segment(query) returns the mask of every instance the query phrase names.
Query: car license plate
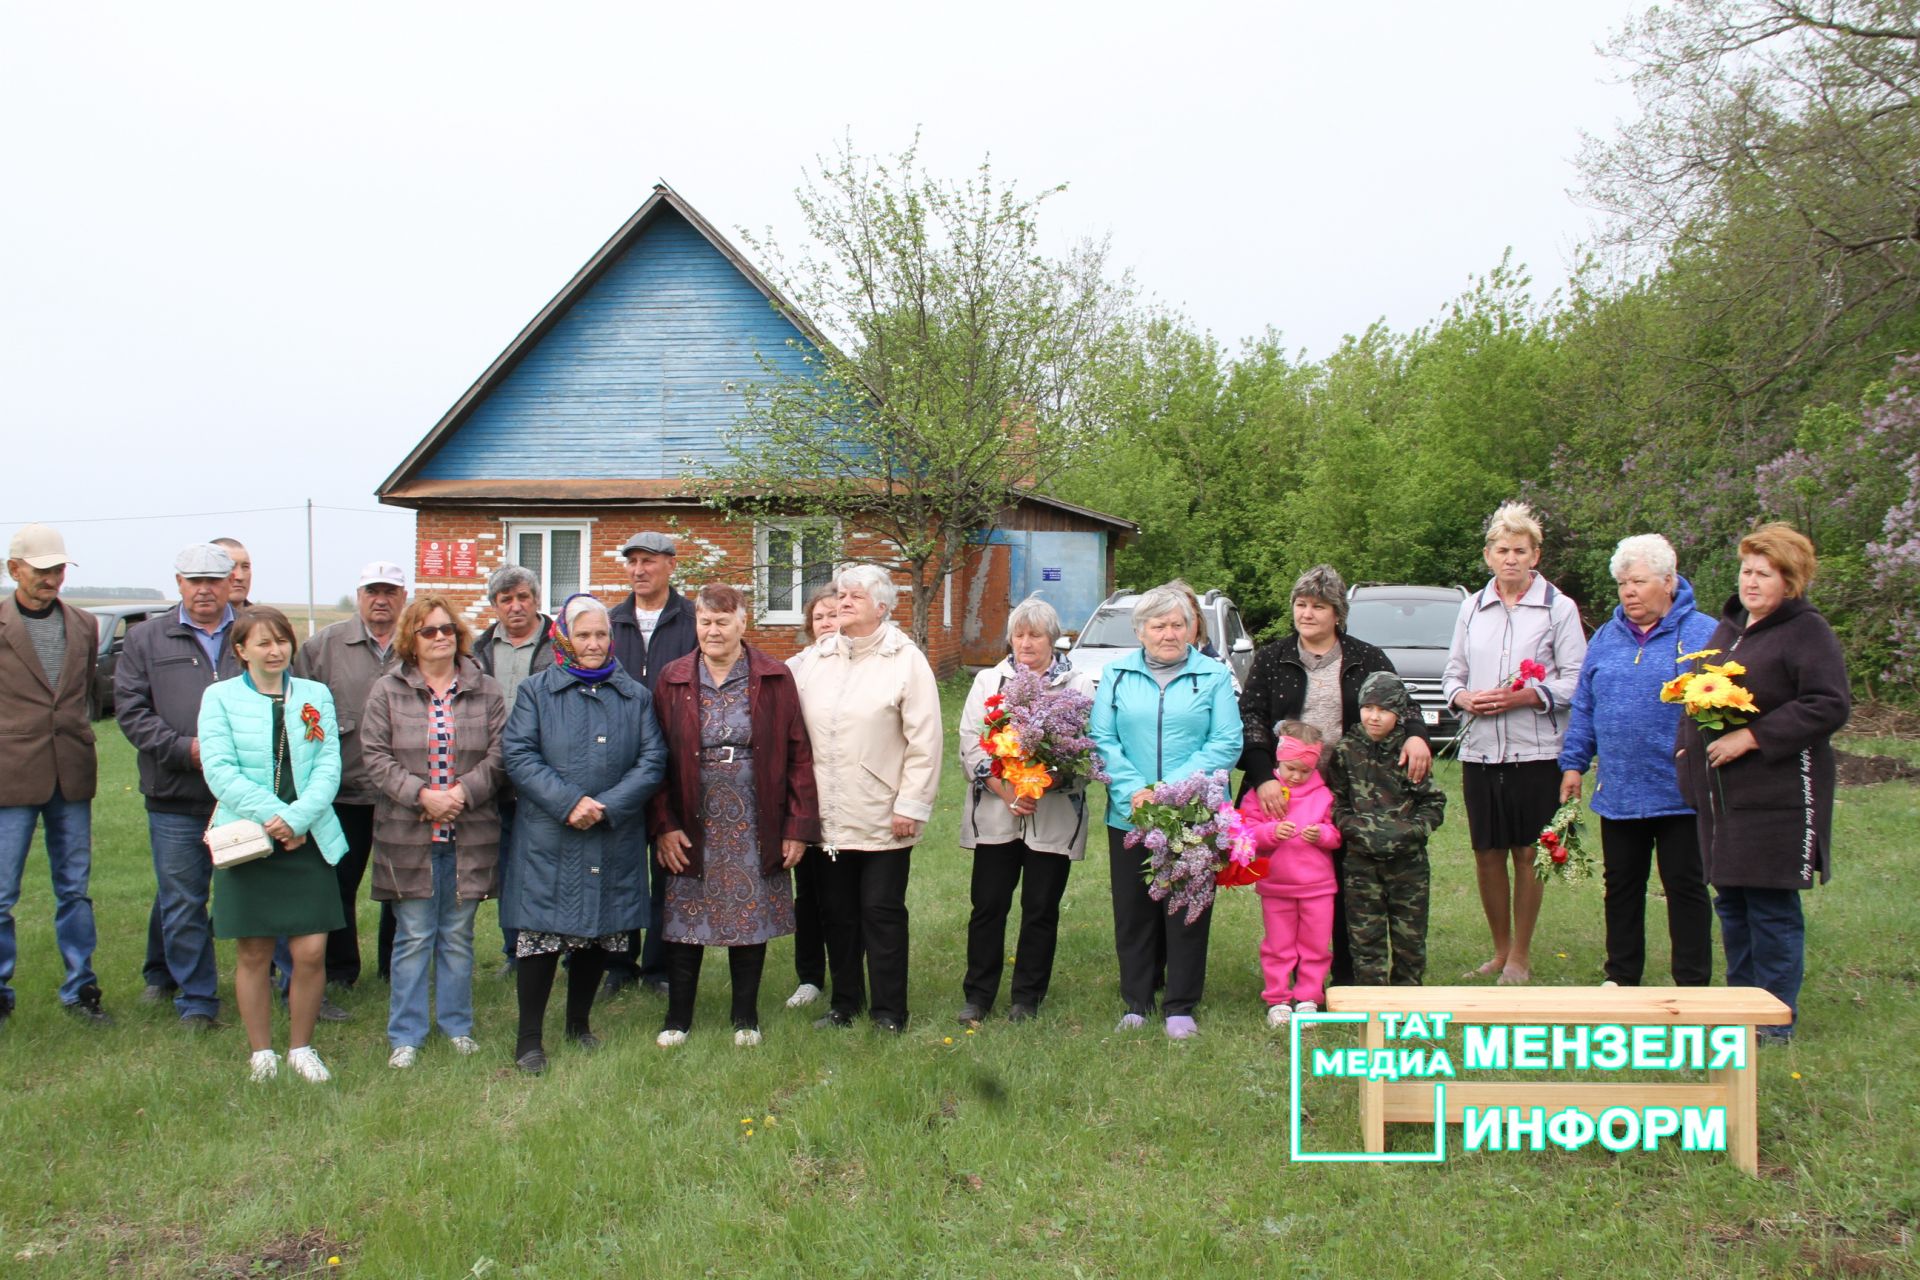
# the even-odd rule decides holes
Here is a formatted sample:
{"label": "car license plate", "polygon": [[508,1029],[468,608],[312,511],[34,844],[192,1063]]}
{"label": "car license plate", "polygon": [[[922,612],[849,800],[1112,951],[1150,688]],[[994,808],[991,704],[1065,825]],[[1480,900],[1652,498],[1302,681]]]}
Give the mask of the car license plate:
{"label": "car license plate", "polygon": [[1440,713],[1438,709],[1432,708],[1422,708],[1423,719],[1427,725],[1438,725],[1440,721]]}

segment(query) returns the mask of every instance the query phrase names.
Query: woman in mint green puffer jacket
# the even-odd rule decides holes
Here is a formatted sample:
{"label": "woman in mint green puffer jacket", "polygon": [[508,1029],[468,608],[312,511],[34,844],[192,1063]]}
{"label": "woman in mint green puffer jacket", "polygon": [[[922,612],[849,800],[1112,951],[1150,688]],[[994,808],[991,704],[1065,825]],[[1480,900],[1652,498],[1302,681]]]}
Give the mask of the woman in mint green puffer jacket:
{"label": "woman in mint green puffer jacket", "polygon": [[251,1078],[262,1082],[277,1074],[278,1059],[271,1047],[272,1024],[269,967],[277,937],[288,938],[293,965],[288,995],[291,1030],[288,1063],[303,1079],[318,1083],[331,1078],[310,1043],[323,989],[325,936],[345,922],[334,865],[346,851],[346,840],[332,806],[341,778],[339,734],[331,695],[326,685],[287,674],[297,642],[285,616],[270,608],[254,608],[234,621],[231,641],[246,671],[238,678],[214,683],[204,693],[198,723],[201,770],[217,801],[214,825],[245,819],[261,824],[274,844],[268,856],[212,872],[212,920],[215,937],[237,940],[235,998],[252,1047]]}

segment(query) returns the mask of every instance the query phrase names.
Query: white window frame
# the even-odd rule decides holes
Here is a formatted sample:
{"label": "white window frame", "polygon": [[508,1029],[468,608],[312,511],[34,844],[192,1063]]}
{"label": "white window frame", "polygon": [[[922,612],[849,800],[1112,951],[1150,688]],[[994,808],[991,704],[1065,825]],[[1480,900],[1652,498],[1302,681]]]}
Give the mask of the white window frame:
{"label": "white window frame", "polygon": [[[842,546],[841,522],[830,518],[807,518],[775,519],[756,522],[754,530],[754,572],[753,577],[757,623],[764,625],[804,625],[806,590],[801,574],[805,562],[801,558],[806,531],[826,530],[829,541],[827,564],[837,564]],[[793,539],[793,560],[785,569],[792,576],[794,608],[777,610],[770,607],[772,576],[780,566],[772,565],[768,548],[768,534],[776,530],[802,535]]]}
{"label": "white window frame", "polygon": [[[593,521],[539,520],[507,520],[503,522],[505,543],[505,563],[519,565],[519,539],[522,534],[542,534],[542,554],[545,564],[524,567],[532,568],[540,582],[540,610],[550,616],[569,595],[587,590],[592,567],[591,548]],[[580,538],[579,580],[558,592],[552,578],[551,565],[554,531],[577,532]]]}

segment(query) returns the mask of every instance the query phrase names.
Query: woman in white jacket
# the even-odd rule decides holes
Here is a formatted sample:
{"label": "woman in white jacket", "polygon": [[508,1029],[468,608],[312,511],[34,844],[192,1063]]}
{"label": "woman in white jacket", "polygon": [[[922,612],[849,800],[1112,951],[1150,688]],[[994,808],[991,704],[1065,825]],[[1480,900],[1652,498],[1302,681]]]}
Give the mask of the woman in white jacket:
{"label": "woman in white jacket", "polygon": [[1457,620],[1443,679],[1443,698],[1469,718],[1461,729],[1462,786],[1480,896],[1492,937],[1493,957],[1465,976],[1494,977],[1504,986],[1530,980],[1530,947],[1544,888],[1533,869],[1535,843],[1557,808],[1560,774],[1557,761],[1587,645],[1576,605],[1537,572],[1543,530],[1526,504],[1503,503],[1489,521],[1483,557],[1493,576],[1485,588],[1464,600]]}
{"label": "woman in white jacket", "polygon": [[834,580],[840,604],[840,632],[797,666],[796,679],[813,751],[827,861],[822,888],[831,988],[829,1012],[816,1027],[850,1026],[871,987],[871,1017],[875,1027],[898,1034],[907,1023],[908,915],[905,899],[912,849],[933,810],[943,748],[939,694],[932,669],[923,653],[888,620],[898,593],[889,573],[873,565],[844,568]]}
{"label": "woman in white jacket", "polygon": [[975,1026],[991,1012],[1001,982],[1006,925],[1016,887],[1021,890],[1021,921],[1014,958],[1009,1021],[1022,1022],[1034,1017],[1048,989],[1056,947],[1060,904],[1072,864],[1083,857],[1089,828],[1084,778],[1050,789],[1038,799],[1017,796],[1012,785],[991,773],[992,757],[979,741],[986,719],[986,702],[1022,667],[1045,676],[1049,688],[1067,688],[1091,698],[1096,684],[1089,674],[1075,671],[1053,648],[1062,633],[1058,615],[1046,601],[1030,597],[1011,610],[1006,628],[1010,657],[976,675],[962,713],[958,733],[968,786],[963,802],[959,845],[974,851],[963,1002],[958,1021]]}

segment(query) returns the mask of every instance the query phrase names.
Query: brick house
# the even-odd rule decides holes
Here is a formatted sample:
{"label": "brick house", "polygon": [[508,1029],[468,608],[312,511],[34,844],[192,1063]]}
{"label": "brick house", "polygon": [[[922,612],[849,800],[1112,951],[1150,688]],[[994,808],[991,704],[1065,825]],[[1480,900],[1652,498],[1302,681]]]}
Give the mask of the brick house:
{"label": "brick house", "polygon": [[[820,335],[791,314],[769,281],[678,194],[663,184],[524,329],[375,491],[380,502],[416,510],[416,588],[447,593],[475,625],[492,621],[483,584],[502,563],[524,564],[540,577],[545,610],[579,589],[614,602],[630,588],[616,549],[636,529],[666,529],[680,539],[678,586],[726,581],[746,589],[754,602],[751,641],[782,657],[794,652],[803,601],[839,561],[878,555],[879,543],[861,531],[818,519],[745,516],[706,506],[684,478],[691,464],[724,460],[721,437],[740,412],[742,386],[764,376],[762,355],[794,370]],[[1126,520],[1031,493],[980,539],[968,562],[945,580],[930,630],[930,659],[941,672],[998,659],[1009,604],[1036,591],[1054,603],[1069,629],[1077,627],[1111,588],[1114,551],[1137,530]]]}

